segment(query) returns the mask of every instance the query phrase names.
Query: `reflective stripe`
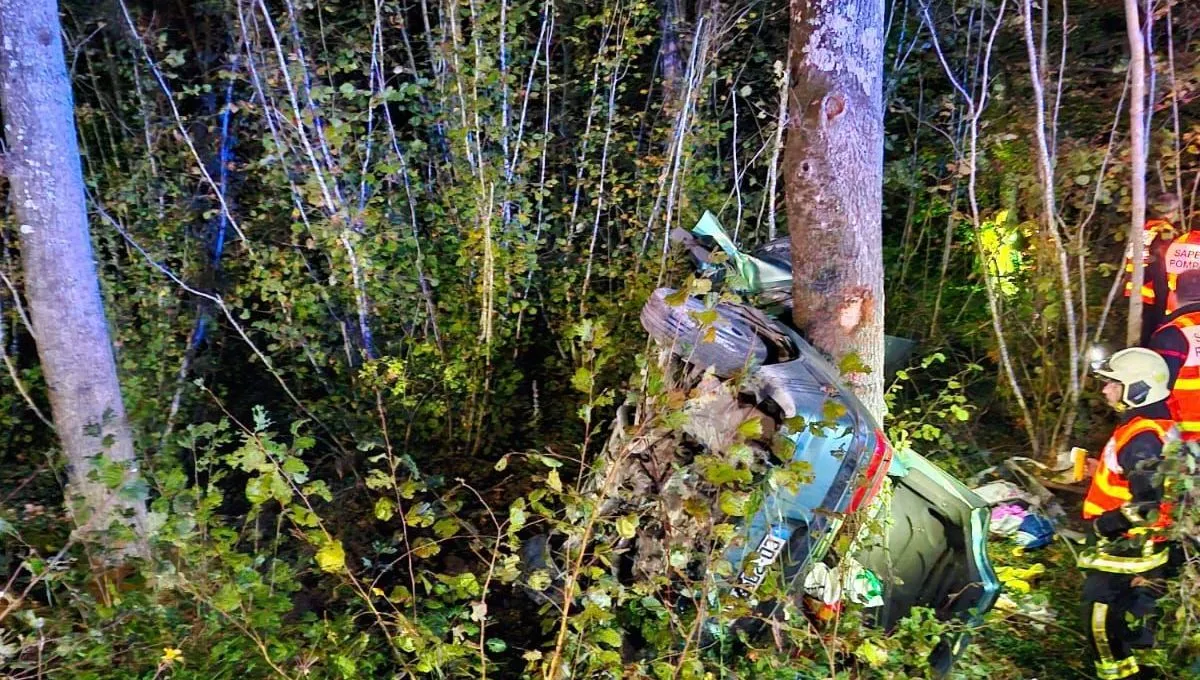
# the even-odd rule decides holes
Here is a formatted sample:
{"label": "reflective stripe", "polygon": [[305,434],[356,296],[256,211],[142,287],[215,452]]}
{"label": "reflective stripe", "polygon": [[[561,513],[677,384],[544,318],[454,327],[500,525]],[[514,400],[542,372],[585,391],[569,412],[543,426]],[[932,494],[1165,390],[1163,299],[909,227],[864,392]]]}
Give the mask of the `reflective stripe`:
{"label": "reflective stripe", "polygon": [[1135,676],[1140,672],[1138,665],[1134,657],[1128,657],[1120,661],[1095,662],[1095,666],[1097,677],[1101,680],[1118,680]]}
{"label": "reflective stripe", "polygon": [[[1152,305],[1155,303],[1156,299],[1155,291],[1152,284],[1144,284],[1141,288],[1141,293],[1144,303]],[[1130,297],[1132,292],[1132,281],[1125,283],[1124,293],[1125,297]]]}
{"label": "reflective stripe", "polygon": [[1092,634],[1098,657],[1097,667],[1102,662],[1110,664],[1114,662],[1107,636],[1106,623],[1108,604],[1097,602],[1092,605],[1091,626]]}
{"label": "reflective stripe", "polygon": [[[1077,559],[1077,566],[1082,569],[1090,569],[1107,573],[1130,574],[1141,574],[1162,566],[1166,564],[1169,558],[1169,551],[1165,549],[1145,556],[1137,557],[1122,557],[1109,555],[1097,549],[1091,549],[1081,553]],[[1155,544],[1147,541],[1146,546],[1152,548]]]}

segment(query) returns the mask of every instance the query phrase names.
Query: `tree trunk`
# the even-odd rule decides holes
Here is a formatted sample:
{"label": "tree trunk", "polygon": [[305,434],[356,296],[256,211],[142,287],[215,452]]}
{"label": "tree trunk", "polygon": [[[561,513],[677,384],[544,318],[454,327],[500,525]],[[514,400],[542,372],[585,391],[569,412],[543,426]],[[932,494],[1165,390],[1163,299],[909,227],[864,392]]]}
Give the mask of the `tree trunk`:
{"label": "tree trunk", "polygon": [[1131,90],[1130,123],[1131,159],[1131,220],[1128,238],[1128,246],[1133,267],[1126,344],[1131,347],[1140,344],[1142,333],[1142,312],[1143,302],[1140,292],[1144,279],[1143,251],[1144,245],[1143,233],[1146,209],[1146,147],[1144,110],[1146,94],[1145,50],[1137,0],[1124,0],[1128,39],[1130,50],[1130,76]]}
{"label": "tree trunk", "polygon": [[[881,231],[883,154],[882,89],[884,33],[882,0],[792,0],[790,33],[791,77],[788,129],[784,163],[786,198],[793,270],[794,320],[815,345],[843,366],[851,368],[845,378],[877,419],[883,419],[884,300]],[[848,355],[857,355],[858,362],[844,361]]]}
{"label": "tree trunk", "polygon": [[[130,428],[127,424],[88,229],[83,180],[75,126],[71,85],[66,71],[56,0],[0,0],[0,103],[8,149],[2,166],[9,180],[11,206],[19,229],[25,285],[37,348],[48,389],[56,429],[65,454],[69,482],[67,497],[80,537],[103,540],[110,557],[143,552],[146,513]],[[122,529],[101,537],[115,520]]]}
{"label": "tree trunk", "polygon": [[681,20],[679,0],[659,0],[660,18],[660,38],[661,42],[660,53],[664,104],[669,107],[674,106],[680,93],[684,70],[681,61],[679,26]]}

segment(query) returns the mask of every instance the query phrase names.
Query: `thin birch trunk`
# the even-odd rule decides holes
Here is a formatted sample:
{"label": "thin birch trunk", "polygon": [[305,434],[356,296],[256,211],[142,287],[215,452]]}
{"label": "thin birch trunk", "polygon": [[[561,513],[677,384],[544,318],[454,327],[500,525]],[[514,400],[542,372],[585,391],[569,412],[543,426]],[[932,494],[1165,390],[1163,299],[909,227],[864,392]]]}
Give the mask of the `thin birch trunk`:
{"label": "thin birch trunk", "polygon": [[1128,236],[1131,260],[1133,264],[1132,287],[1126,333],[1127,346],[1136,346],[1140,341],[1142,330],[1142,299],[1139,293],[1144,281],[1144,268],[1141,256],[1146,207],[1146,145],[1144,121],[1144,111],[1146,95],[1145,51],[1137,0],[1125,0],[1126,25],[1130,50],[1131,94],[1130,103],[1131,177],[1131,219]]}

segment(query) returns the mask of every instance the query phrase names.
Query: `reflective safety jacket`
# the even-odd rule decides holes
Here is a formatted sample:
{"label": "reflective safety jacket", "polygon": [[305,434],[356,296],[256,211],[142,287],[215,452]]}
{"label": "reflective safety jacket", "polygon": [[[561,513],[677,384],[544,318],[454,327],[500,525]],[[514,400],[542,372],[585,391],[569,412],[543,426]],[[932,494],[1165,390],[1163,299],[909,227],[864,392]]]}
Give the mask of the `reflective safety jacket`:
{"label": "reflective safety jacket", "polygon": [[1184,271],[1200,268],[1200,230],[1188,232],[1177,237],[1167,247],[1164,253],[1162,266],[1165,274],[1168,295],[1164,312],[1170,314],[1180,307],[1175,291],[1178,277]]}
{"label": "reflective safety jacket", "polygon": [[1157,502],[1161,497],[1161,491],[1153,486],[1153,471],[1141,468],[1146,462],[1155,462],[1161,458],[1163,446],[1174,436],[1175,423],[1168,419],[1155,419],[1137,415],[1118,426],[1104,448],[1083,505],[1083,518],[1094,519],[1108,512],[1120,511],[1123,507],[1135,500],[1131,481],[1140,482],[1138,503]]}
{"label": "reflective safety jacket", "polygon": [[[1169,551],[1157,549],[1164,537],[1161,531],[1170,525],[1171,504],[1164,501],[1162,491],[1154,482],[1153,464],[1161,459],[1164,445],[1179,435],[1171,419],[1133,415],[1118,426],[1104,449],[1083,505],[1083,518],[1093,520],[1101,540],[1100,546],[1080,553],[1078,567],[1116,573],[1144,573],[1166,564]],[[1126,549],[1117,549],[1109,542],[1123,537],[1131,538],[1139,535],[1149,539],[1144,541],[1140,550],[1131,553]],[[1157,416],[1165,411],[1160,403],[1137,410]],[[1157,508],[1158,514],[1156,521],[1149,525],[1145,516]]]}
{"label": "reflective safety jacket", "polygon": [[1168,365],[1171,395],[1168,402],[1172,417],[1177,424],[1182,438],[1186,441],[1200,440],[1200,304],[1193,303],[1183,307],[1167,318],[1163,325],[1151,336],[1148,347],[1162,356]]}

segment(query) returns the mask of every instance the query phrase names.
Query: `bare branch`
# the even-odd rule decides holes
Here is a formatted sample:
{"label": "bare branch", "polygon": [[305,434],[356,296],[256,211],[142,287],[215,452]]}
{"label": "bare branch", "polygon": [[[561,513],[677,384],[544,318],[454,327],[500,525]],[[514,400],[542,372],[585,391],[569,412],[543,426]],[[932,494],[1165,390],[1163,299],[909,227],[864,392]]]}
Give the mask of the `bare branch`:
{"label": "bare branch", "polygon": [[5,323],[0,319],[0,357],[3,361],[14,385],[20,394],[37,418],[53,431],[55,427],[51,420],[41,411],[32,398],[27,388],[18,373],[5,348],[6,341],[5,334]]}

